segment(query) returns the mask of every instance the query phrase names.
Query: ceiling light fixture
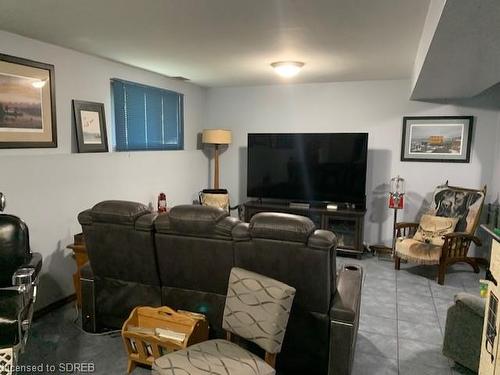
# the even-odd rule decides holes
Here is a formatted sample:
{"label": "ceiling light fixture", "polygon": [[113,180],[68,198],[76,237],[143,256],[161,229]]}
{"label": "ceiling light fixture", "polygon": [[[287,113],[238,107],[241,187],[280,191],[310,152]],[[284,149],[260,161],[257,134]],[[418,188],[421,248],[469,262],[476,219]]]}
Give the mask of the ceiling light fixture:
{"label": "ceiling light fixture", "polygon": [[271,63],[271,67],[274,69],[277,74],[283,77],[289,78],[294,76],[298,74],[305,64],[306,63],[295,61],[278,61],[280,62],[275,62]]}
{"label": "ceiling light fixture", "polygon": [[32,81],[32,86],[35,88],[43,88],[45,86],[46,82],[46,80],[37,80],[33,82]]}

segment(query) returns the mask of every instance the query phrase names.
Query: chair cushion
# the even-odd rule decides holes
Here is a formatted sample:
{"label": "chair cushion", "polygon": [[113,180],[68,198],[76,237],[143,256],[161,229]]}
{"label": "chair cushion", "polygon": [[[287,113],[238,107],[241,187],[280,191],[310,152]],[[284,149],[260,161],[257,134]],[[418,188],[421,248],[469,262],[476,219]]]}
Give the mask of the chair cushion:
{"label": "chair cushion", "polygon": [[28,259],[28,255],[30,251],[29,242],[29,235],[27,225],[19,218],[12,215],[0,214],[0,288],[12,286],[12,277],[15,271]]}
{"label": "chair cushion", "polygon": [[443,235],[453,233],[454,230],[458,221],[458,218],[452,218],[442,217],[430,215],[422,215],[417,231],[413,237],[415,240],[438,246],[443,246],[444,242]]}
{"label": "chair cushion", "polygon": [[428,214],[445,217],[457,218],[458,222],[454,231],[460,232],[473,233],[478,223],[481,209],[485,196],[485,190],[474,190],[465,188],[450,186],[447,183],[437,187],[433,196],[433,202]]}
{"label": "chair cushion", "polygon": [[260,374],[265,375],[271,375],[275,374],[275,370],[263,360],[257,356],[230,342],[225,340],[211,340],[190,346],[186,349],[170,353],[155,360],[153,367],[153,374],[160,375],[193,375],[197,374],[252,375]]}
{"label": "chair cushion", "polygon": [[223,328],[258,345],[268,353],[276,353],[280,352],[296,290],[286,284],[259,274],[235,267],[231,270],[223,319]]}
{"label": "chair cushion", "polygon": [[395,249],[396,255],[403,259],[419,264],[426,264],[428,265],[439,264],[440,257],[441,255],[442,247],[418,241],[412,238],[399,238],[396,240]]}
{"label": "chair cushion", "polygon": [[17,291],[9,290],[0,290],[0,348],[13,346],[19,343],[19,330],[18,332],[19,322],[18,317],[22,310],[23,304],[23,295],[18,293]]}

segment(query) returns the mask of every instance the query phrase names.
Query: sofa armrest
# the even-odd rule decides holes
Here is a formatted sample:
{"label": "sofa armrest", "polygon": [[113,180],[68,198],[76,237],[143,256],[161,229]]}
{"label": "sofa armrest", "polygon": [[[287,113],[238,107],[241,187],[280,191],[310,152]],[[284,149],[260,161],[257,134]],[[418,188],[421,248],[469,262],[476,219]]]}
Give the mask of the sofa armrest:
{"label": "sofa armrest", "polygon": [[317,229],[310,236],[308,240],[308,247],[319,249],[323,249],[328,250],[336,246],[337,242],[336,236],[333,232],[325,230]]}
{"label": "sofa armrest", "polygon": [[361,290],[363,274],[362,267],[355,265],[344,265],[340,271],[337,278],[337,290],[333,298],[330,310],[330,334],[328,375],[341,375],[350,374],[352,368],[358,328],[361,298]]}
{"label": "sofa armrest", "polygon": [[463,292],[455,295],[455,304],[449,307],[447,311],[442,351],[445,356],[476,373],[478,372],[481,353],[481,346],[484,318],[485,299]]}
{"label": "sofa armrest", "polygon": [[94,275],[91,267],[88,261],[80,270],[80,280],[82,304],[82,327],[84,331],[91,333],[97,333],[96,302],[95,286],[94,279]]}
{"label": "sofa armrest", "polygon": [[476,315],[480,317],[484,317],[485,309],[485,303],[486,303],[485,299],[478,296],[473,295],[469,293],[462,292],[455,295],[454,301],[457,306],[463,307],[468,309]]}
{"label": "sofa armrest", "polygon": [[363,271],[361,267],[356,265],[344,265],[340,271],[337,278],[337,289],[332,301],[332,304],[330,310],[330,319],[346,323],[354,323],[357,318],[359,318],[359,311],[361,299],[361,290]]}

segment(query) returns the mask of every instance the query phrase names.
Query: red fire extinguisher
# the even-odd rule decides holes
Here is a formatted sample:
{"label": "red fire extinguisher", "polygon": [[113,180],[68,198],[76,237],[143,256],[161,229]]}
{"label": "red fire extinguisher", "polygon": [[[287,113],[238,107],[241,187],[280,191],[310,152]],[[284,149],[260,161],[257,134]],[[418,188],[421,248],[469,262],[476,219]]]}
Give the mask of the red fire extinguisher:
{"label": "red fire extinguisher", "polygon": [[158,195],[158,211],[159,213],[166,212],[167,210],[167,205],[166,196],[163,192]]}

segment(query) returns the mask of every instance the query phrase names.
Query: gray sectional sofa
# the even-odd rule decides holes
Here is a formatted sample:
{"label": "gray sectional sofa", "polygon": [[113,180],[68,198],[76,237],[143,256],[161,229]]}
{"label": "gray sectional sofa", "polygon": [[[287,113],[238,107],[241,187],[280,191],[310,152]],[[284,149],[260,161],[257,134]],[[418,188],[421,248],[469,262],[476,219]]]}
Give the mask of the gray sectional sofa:
{"label": "gray sectional sofa", "polygon": [[205,206],[187,205],[173,207],[168,214],[152,214],[143,204],[121,201],[104,201],[79,214],[78,219],[82,226],[89,256],[89,263],[82,272],[83,325],[86,330],[95,331],[120,328],[134,306],[143,305],[157,306],[167,305],[173,308],[201,312],[208,317],[212,337],[223,337],[222,316],[230,271],[235,266],[259,273],[291,285],[297,290],[282,350],[277,362],[278,374],[350,374],[358,326],[361,298],[362,270],[357,266],[345,266],[337,271],[335,251],[336,242],[333,233],[317,229],[309,219],[301,216],[275,213],[261,213],[254,216],[250,223],[244,223],[230,216],[223,210]]}

